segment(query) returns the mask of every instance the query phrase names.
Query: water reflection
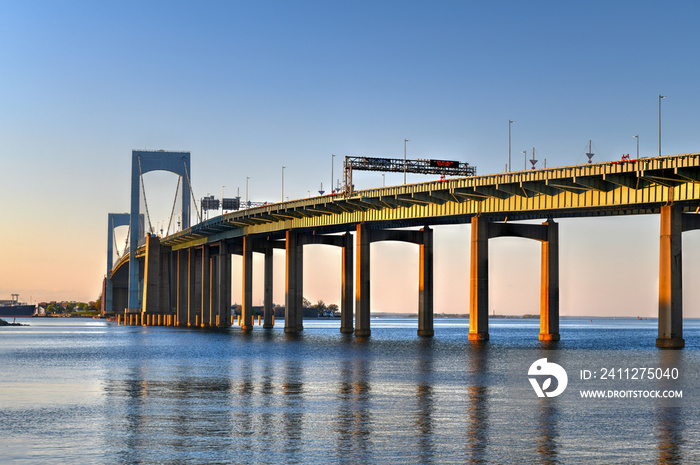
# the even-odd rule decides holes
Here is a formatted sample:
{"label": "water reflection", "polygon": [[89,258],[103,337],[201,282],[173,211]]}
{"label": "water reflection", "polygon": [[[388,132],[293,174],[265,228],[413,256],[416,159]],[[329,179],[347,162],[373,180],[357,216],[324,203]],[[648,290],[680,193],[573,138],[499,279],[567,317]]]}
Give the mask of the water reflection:
{"label": "water reflection", "polygon": [[236,442],[240,452],[250,451],[251,447],[251,439],[256,432],[254,425],[254,419],[256,414],[255,405],[255,387],[252,360],[244,358],[239,361],[235,362],[232,367],[232,374],[234,377],[237,371],[240,375],[240,381],[232,386],[230,397],[230,401],[233,405],[233,416],[231,426],[233,433],[238,439]]}
{"label": "water reflection", "polygon": [[[108,446],[104,451],[106,463],[162,463],[165,456],[176,457],[185,461],[192,457],[193,450],[203,444],[191,442],[193,437],[205,438],[210,446],[222,446],[234,435],[233,423],[230,419],[230,406],[227,400],[234,391],[228,375],[221,373],[208,377],[192,376],[192,366],[166,366],[156,365],[139,357],[133,357],[126,372],[116,373],[106,379],[103,386],[107,398],[106,425],[106,442]],[[215,453],[226,459],[228,447],[220,447]]]}
{"label": "water reflection", "polygon": [[[685,442],[683,433],[684,425],[683,411],[680,399],[659,399],[657,408],[655,409],[656,427],[656,435],[658,439],[658,464],[677,464],[684,463],[682,451]],[[680,351],[670,350],[665,350],[660,353],[660,367],[664,370],[677,369],[681,377],[687,372],[683,363],[684,359]],[[681,389],[682,384],[677,380],[662,378],[659,384],[659,389],[663,391],[675,391]]]}
{"label": "water reflection", "polygon": [[285,379],[282,386],[283,401],[284,403],[283,426],[285,441],[284,448],[288,462],[299,462],[301,459],[300,455],[303,435],[302,434],[304,415],[304,388],[301,363],[297,360],[288,360],[284,368],[284,373]]}
{"label": "water reflection", "polygon": [[489,367],[488,362],[489,344],[472,344],[469,363],[469,370],[471,382],[467,387],[467,393],[469,404],[467,418],[467,455],[469,463],[486,463],[485,457],[488,443],[488,399],[489,395],[487,381]]}
{"label": "water reflection", "polygon": [[[537,415],[538,434],[536,452],[541,456],[541,463],[546,464],[554,464],[559,463],[558,456],[558,444],[559,432],[558,419],[559,415],[558,402],[558,398],[544,397],[539,399],[539,403]],[[559,341],[550,341],[541,344],[542,353],[540,358],[547,358],[548,363],[556,363],[562,365],[567,365],[561,358],[561,352],[555,350],[558,346]]]}
{"label": "water reflection", "polygon": [[125,462],[134,459],[133,454],[142,447],[148,445],[141,442],[145,439],[141,431],[145,427],[144,423],[146,419],[144,412],[148,394],[148,386],[147,382],[144,378],[144,371],[142,366],[132,366],[128,377],[124,382],[123,389],[127,399],[124,411],[124,418],[126,422],[127,430],[127,436],[125,439],[126,448],[120,451],[120,455]]}
{"label": "water reflection", "polygon": [[274,416],[272,412],[275,394],[274,387],[274,369],[273,364],[269,359],[265,358],[262,362],[262,368],[260,388],[261,401],[259,410],[260,420],[260,428],[256,428],[256,434],[260,436],[259,446],[265,456],[271,448],[275,430],[274,423]]}
{"label": "water reflection", "polygon": [[542,398],[540,401],[538,416],[538,432],[539,436],[536,451],[541,457],[541,463],[546,464],[554,464],[558,463],[558,456],[557,439],[559,434],[558,429],[558,411],[556,405],[556,399],[550,398]]}
{"label": "water reflection", "polygon": [[433,447],[433,411],[434,407],[433,390],[433,338],[420,340],[421,345],[417,360],[417,368],[418,380],[416,392],[417,407],[415,425],[419,434],[418,439],[418,462],[423,464],[432,463],[433,456],[434,452]]}
{"label": "water reflection", "polygon": [[340,380],[338,384],[338,410],[335,429],[337,439],[336,450],[338,460],[342,463],[357,463],[357,460],[363,458],[368,459],[370,455],[371,416],[369,406],[371,394],[371,388],[369,380],[370,363],[362,357],[355,357],[342,364],[340,371]]}

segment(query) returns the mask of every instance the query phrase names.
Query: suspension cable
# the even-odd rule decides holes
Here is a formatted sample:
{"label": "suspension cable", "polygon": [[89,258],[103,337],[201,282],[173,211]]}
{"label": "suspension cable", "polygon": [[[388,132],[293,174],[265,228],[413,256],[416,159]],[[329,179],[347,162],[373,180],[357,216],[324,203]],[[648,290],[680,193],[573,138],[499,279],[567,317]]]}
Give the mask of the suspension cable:
{"label": "suspension cable", "polygon": [[149,230],[151,234],[153,234],[153,230],[150,218],[145,190],[145,187],[143,179],[143,175],[141,167],[141,160],[139,155],[138,159],[139,163],[139,172],[141,184],[141,189],[143,193],[145,208],[149,226]]}
{"label": "suspension cable", "polygon": [[[187,168],[187,164],[183,161],[184,167],[187,180],[190,191],[195,209],[195,210],[197,214],[198,222],[202,222],[202,218],[198,209],[197,206],[196,200],[194,195],[190,177]],[[183,225],[184,223],[184,217],[183,219]]]}
{"label": "suspension cable", "polygon": [[[122,255],[125,255],[127,251],[127,248],[129,244],[130,237],[131,223],[129,223],[129,227],[127,233],[125,241],[124,251],[123,251]],[[118,250],[117,251],[118,253]]]}
{"label": "suspension cable", "polygon": [[180,181],[180,177],[178,177],[178,183],[177,183],[175,196],[172,209],[170,218],[166,232],[166,235],[169,235],[170,229],[172,222],[173,217],[179,191]]}
{"label": "suspension cable", "polygon": [[[120,258],[119,250],[117,244],[116,237],[116,233],[114,225],[114,219],[112,216],[110,225],[112,232],[112,242],[113,240],[112,247],[112,251],[110,251],[110,253],[114,251],[114,248],[116,248],[117,258]],[[110,269],[113,265],[113,263],[110,263]]]}

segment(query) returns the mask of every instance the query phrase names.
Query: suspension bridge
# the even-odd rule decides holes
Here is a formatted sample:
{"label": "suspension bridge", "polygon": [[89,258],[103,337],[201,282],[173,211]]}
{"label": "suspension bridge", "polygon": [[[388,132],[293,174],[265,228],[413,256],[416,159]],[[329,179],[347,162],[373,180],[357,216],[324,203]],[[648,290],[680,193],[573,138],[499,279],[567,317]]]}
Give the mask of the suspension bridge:
{"label": "suspension bridge", "polygon": [[[341,247],[341,312],[340,331],[362,337],[370,336],[370,243],[381,241],[400,241],[416,244],[419,257],[418,336],[433,336],[433,225],[467,223],[471,225],[469,340],[488,341],[489,278],[488,239],[513,235],[541,242],[540,341],[559,341],[559,236],[557,219],[616,215],[659,214],[660,222],[659,314],[657,348],[684,348],[682,298],[682,233],[700,228],[700,153],[475,176],[472,166],[461,177],[421,183],[355,191],[350,183],[342,193],[262,205],[203,220],[194,201],[198,222],[190,226],[190,203],[193,199],[189,152],[133,151],[132,155],[131,212],[108,215],[108,270],[104,288],[103,314],[116,316],[124,324],[167,325],[225,328],[231,326],[231,254],[242,255],[242,331],[252,330],[252,253],[264,253],[264,329],[273,327],[272,288],[272,250],[285,249],[285,333],[302,332],[303,249],[308,243]],[[178,174],[182,229],[162,238],[154,235],[145,200],[145,215],[139,210],[145,172],[162,169]],[[113,265],[114,227],[129,224],[128,249]],[[541,219],[543,224],[523,224],[516,221]],[[394,159],[386,165],[397,171]],[[364,161],[353,160],[357,169]]]}

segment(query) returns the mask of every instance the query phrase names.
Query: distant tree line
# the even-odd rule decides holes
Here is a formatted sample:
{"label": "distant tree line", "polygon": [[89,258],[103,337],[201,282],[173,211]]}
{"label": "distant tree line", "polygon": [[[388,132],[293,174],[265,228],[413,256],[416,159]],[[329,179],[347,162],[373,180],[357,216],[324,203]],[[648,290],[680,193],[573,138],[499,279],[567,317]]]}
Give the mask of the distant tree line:
{"label": "distant tree line", "polygon": [[[314,316],[309,314],[309,310],[315,310],[315,316],[321,317],[324,316],[332,316],[334,312],[338,312],[339,308],[337,304],[326,305],[324,301],[320,299],[314,306],[308,299],[304,297],[302,303],[305,310],[305,316]],[[284,307],[273,303],[274,314],[279,317],[284,316]],[[252,315],[255,317],[264,313],[264,306],[253,306],[252,311]],[[242,307],[239,303],[232,305],[232,313],[235,315],[240,315]]]}

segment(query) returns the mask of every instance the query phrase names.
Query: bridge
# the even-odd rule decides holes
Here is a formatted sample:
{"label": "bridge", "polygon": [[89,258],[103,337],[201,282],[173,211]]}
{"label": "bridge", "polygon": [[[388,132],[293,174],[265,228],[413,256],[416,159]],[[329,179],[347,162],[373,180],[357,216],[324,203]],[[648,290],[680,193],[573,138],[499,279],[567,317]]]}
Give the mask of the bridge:
{"label": "bridge", "polygon": [[[683,348],[685,343],[682,332],[682,233],[700,227],[700,153],[687,154],[466,177],[342,193],[270,204],[230,213],[201,222],[162,238],[143,234],[143,227],[131,227],[131,250],[113,266],[109,258],[103,312],[116,315],[127,324],[158,324],[224,328],[231,325],[231,254],[242,255],[242,292],[241,329],[252,330],[252,253],[264,253],[264,328],[272,328],[272,250],[285,249],[285,332],[292,333],[302,330],[303,249],[306,244],[324,244],[341,248],[341,332],[363,337],[370,336],[370,243],[381,241],[401,241],[416,244],[419,257],[418,336],[433,336],[433,225],[471,223],[469,340],[488,341],[489,276],[488,245],[491,238],[513,235],[541,242],[540,341],[559,341],[559,234],[556,219],[615,215],[658,214],[660,218],[659,310],[657,348]],[[189,177],[189,152],[132,152],[132,209],[128,216],[132,225],[139,223],[138,199],[134,204],[139,182],[136,169],[143,173],[144,159],[149,160],[148,169],[164,169]],[[189,193],[182,198],[183,219],[189,212]],[[541,219],[543,224],[523,224],[516,221]]]}

